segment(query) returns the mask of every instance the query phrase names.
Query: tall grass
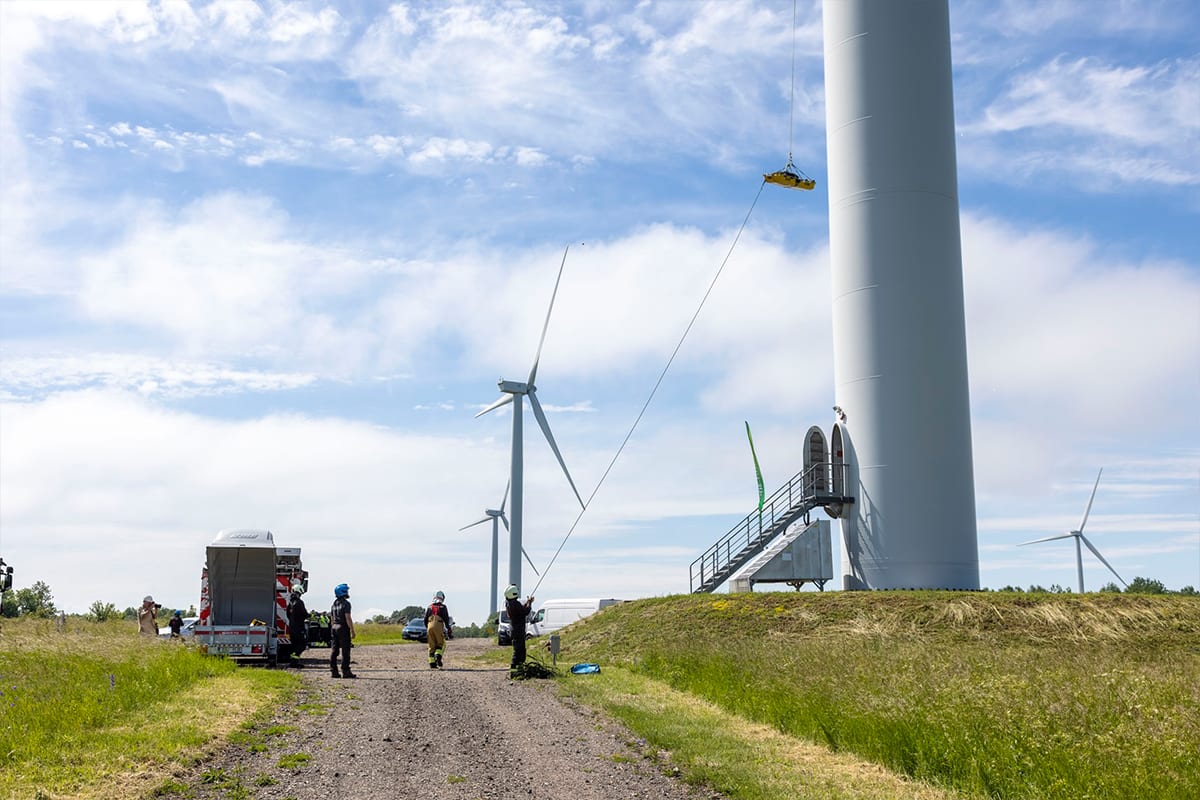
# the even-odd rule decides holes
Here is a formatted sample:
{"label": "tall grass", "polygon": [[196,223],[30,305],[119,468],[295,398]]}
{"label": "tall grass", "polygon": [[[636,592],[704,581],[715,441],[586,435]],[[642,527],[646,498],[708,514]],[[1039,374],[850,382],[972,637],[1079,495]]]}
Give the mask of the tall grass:
{"label": "tall grass", "polygon": [[572,658],[617,662],[777,730],[872,760],[900,773],[980,798],[1195,798],[1200,794],[1200,603],[1190,598],[1078,597],[940,593],[804,594],[773,593],[667,598],[612,608],[563,636]]}
{"label": "tall grass", "polygon": [[228,729],[264,702],[272,702],[295,681],[291,676],[259,670],[238,670],[229,660],[201,655],[192,647],[137,636],[127,623],[94,623],[72,620],[65,631],[57,631],[53,622],[23,620],[6,623],[0,642],[0,797],[18,796],[22,790],[71,791],[107,777],[180,758]]}

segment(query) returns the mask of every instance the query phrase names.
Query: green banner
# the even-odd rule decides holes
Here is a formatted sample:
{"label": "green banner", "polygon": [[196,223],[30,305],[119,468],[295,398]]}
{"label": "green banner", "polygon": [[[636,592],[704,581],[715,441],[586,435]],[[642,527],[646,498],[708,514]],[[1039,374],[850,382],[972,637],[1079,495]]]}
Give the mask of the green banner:
{"label": "green banner", "polygon": [[750,428],[748,421],[745,421],[746,431],[750,446],[755,469],[759,496],[758,508],[761,513],[765,500],[765,495],[763,479],[761,471],[755,450]]}

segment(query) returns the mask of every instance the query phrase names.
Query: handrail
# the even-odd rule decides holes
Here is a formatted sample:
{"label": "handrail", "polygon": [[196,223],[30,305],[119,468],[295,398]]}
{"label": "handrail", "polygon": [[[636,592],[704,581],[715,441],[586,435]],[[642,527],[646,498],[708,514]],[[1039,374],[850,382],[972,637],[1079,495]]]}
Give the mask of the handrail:
{"label": "handrail", "polygon": [[823,490],[828,487],[832,469],[842,469],[841,480],[834,485],[846,485],[846,465],[820,461],[796,474],[782,487],[765,500],[761,509],[753,512],[740,522],[692,563],[690,569],[690,588],[693,593],[712,590],[764,548],[769,541],[782,532],[797,519],[819,505],[836,502],[847,502],[849,498],[836,497]]}

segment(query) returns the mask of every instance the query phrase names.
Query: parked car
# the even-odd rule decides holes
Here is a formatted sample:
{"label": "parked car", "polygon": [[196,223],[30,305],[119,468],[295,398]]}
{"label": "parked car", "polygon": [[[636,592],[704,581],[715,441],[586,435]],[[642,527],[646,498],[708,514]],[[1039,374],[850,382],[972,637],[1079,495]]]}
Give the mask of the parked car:
{"label": "parked car", "polygon": [[[506,609],[500,609],[497,628],[497,644],[500,646],[511,646],[511,621]],[[534,619],[534,615],[531,614],[526,623],[526,633],[525,637],[527,641],[540,633],[538,627]]]}
{"label": "parked car", "polygon": [[[195,626],[199,618],[197,617],[182,617],[183,625],[181,629],[181,637],[186,638],[193,637]],[[171,632],[169,625],[161,625],[159,631],[159,638],[170,638]]]}
{"label": "parked car", "polygon": [[413,640],[423,642],[428,642],[427,629],[423,618],[414,618],[405,625],[402,631],[402,638],[408,640]]}

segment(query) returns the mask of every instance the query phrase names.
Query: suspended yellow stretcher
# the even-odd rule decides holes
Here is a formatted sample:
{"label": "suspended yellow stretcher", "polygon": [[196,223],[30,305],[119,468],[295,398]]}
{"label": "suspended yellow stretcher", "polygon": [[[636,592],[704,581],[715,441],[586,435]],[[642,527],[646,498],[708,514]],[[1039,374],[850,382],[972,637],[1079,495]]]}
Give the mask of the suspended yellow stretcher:
{"label": "suspended yellow stretcher", "polygon": [[803,190],[812,190],[815,186],[815,181],[797,170],[790,159],[787,166],[782,170],[763,175],[764,181],[788,188]]}

